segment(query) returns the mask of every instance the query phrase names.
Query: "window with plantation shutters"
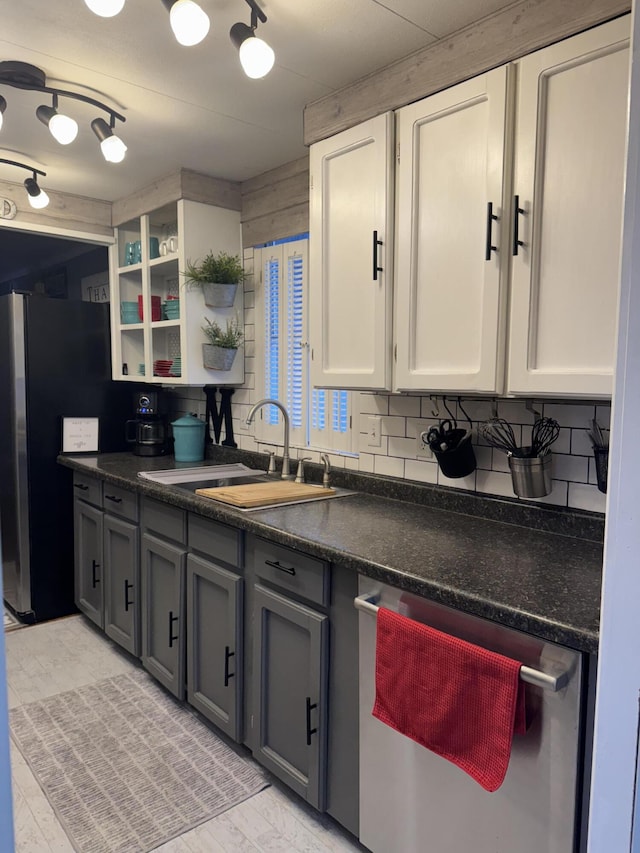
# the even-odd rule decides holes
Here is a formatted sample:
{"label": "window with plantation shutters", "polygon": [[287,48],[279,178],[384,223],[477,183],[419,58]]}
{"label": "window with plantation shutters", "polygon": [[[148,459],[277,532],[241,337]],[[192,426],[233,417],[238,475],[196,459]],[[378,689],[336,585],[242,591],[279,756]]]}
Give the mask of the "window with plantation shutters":
{"label": "window with plantation shutters", "polygon": [[[257,318],[256,335],[256,398],[269,397],[282,401],[291,415],[291,446],[346,451],[351,451],[350,392],[309,388],[308,303],[308,237],[304,236],[256,248],[254,255],[254,269],[256,273]],[[274,406],[261,408],[262,417],[256,421],[256,439],[282,445],[283,433],[279,410]]]}

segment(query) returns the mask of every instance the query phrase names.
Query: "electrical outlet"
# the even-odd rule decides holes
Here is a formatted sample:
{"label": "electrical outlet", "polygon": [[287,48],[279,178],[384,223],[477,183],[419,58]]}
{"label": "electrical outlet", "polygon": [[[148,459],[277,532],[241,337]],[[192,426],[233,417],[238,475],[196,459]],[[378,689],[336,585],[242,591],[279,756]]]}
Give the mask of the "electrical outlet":
{"label": "electrical outlet", "polygon": [[381,446],[381,416],[369,416],[368,421],[368,446],[377,447]]}
{"label": "electrical outlet", "polygon": [[419,422],[416,426],[417,430],[416,441],[416,448],[415,452],[416,458],[430,460],[434,458],[433,453],[426,442],[422,440],[421,435],[424,431],[428,430],[433,424],[425,422]]}

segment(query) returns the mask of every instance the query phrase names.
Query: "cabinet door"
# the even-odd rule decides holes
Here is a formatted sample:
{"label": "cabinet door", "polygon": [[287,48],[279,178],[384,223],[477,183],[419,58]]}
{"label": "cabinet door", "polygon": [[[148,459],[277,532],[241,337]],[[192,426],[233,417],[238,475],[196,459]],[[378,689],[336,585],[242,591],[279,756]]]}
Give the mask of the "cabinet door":
{"label": "cabinet door", "polygon": [[503,383],[505,307],[508,269],[505,206],[510,195],[505,176],[505,152],[511,67],[502,67],[397,111],[399,158],[397,185],[396,308],[395,335],[397,350],[394,386],[399,390],[500,391]]}
{"label": "cabinet door", "polygon": [[624,17],[526,57],[519,62],[514,187],[520,210],[513,213],[518,226],[513,247],[508,391],[515,393],[544,393],[586,396],[611,394],[619,284],[619,262],[623,208],[628,87],[628,18]]}
{"label": "cabinet door", "polygon": [[242,619],[243,597],[243,579],[237,574],[190,554],[187,559],[187,619],[188,623],[187,668],[188,701],[208,719],[236,741],[240,741],[242,736],[241,724],[243,671]]}
{"label": "cabinet door", "polygon": [[139,526],[105,513],[104,520],[104,545],[105,587],[104,628],[107,635],[135,656],[140,656],[140,575],[139,552]]}
{"label": "cabinet door", "polygon": [[171,544],[145,533],[142,539],[142,662],[145,668],[179,699],[184,698],[184,657],[185,653],[184,594],[185,551],[183,547]]}
{"label": "cabinet door", "polygon": [[326,790],[328,618],[257,584],[255,590],[253,720],[254,734],[254,757],[312,805],[321,810],[325,809]]}
{"label": "cabinet door", "polygon": [[392,177],[393,173],[393,116],[387,113],[312,146],[310,153],[311,194],[310,199],[310,327],[312,355],[311,382],[318,387],[368,389],[390,389],[393,229]]}
{"label": "cabinet door", "polygon": [[75,553],[75,602],[77,607],[100,628],[104,628],[103,609],[103,579],[103,511],[80,500],[74,500]]}

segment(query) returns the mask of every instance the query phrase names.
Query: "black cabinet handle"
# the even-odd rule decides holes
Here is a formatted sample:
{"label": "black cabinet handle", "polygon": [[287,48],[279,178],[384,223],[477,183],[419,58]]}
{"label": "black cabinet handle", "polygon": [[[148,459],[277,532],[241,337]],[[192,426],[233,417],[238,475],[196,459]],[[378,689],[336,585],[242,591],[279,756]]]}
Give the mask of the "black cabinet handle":
{"label": "black cabinet handle", "polygon": [[173,647],[173,643],[178,641],[179,636],[173,636],[173,623],[179,620],[179,617],[173,617],[173,611],[169,611],[169,648]]}
{"label": "black cabinet handle", "polygon": [[101,565],[94,559],[92,562],[92,585],[94,589],[99,582],[100,584],[100,579],[96,575],[96,571]]}
{"label": "black cabinet handle", "polygon": [[487,261],[491,260],[491,251],[497,251],[497,246],[492,244],[492,229],[493,221],[497,221],[499,217],[493,213],[493,203],[488,201],[487,208],[486,237],[485,260]]}
{"label": "black cabinet handle", "polygon": [[234,657],[235,653],[231,651],[229,646],[225,646],[224,678],[224,686],[228,687],[230,678],[234,677],[236,673],[229,673],[229,664],[230,658]]}
{"label": "black cabinet handle", "polygon": [[105,495],[105,499],[117,503],[121,503],[123,499],[112,495]]}
{"label": "black cabinet handle", "polygon": [[129,600],[128,595],[128,591],[133,588],[133,584],[128,583],[127,578],[124,581],[124,594],[125,612],[129,610],[129,608],[134,602]]}
{"label": "black cabinet handle", "polygon": [[513,242],[512,255],[517,257],[519,248],[525,246],[524,241],[519,239],[519,216],[527,214],[524,208],[520,207],[519,199],[519,195],[514,195],[514,221]]}
{"label": "black cabinet handle", "polygon": [[318,732],[317,728],[311,728],[311,713],[313,709],[317,708],[317,703],[311,703],[310,697],[306,697],[306,740],[307,746],[311,746],[311,736]]}
{"label": "black cabinet handle", "polygon": [[373,280],[378,281],[378,272],[383,272],[383,267],[378,265],[378,247],[383,245],[383,241],[378,239],[378,231],[374,229],[373,234],[372,248],[373,248],[372,254],[373,264],[372,262],[373,276]]}
{"label": "black cabinet handle", "polygon": [[74,483],[74,488],[84,491],[88,491],[89,487],[83,484],[79,483]]}
{"label": "black cabinet handle", "polygon": [[291,575],[295,577],[296,571],[294,567],[287,567],[280,564],[279,561],[275,561],[265,560],[265,564],[272,567]]}

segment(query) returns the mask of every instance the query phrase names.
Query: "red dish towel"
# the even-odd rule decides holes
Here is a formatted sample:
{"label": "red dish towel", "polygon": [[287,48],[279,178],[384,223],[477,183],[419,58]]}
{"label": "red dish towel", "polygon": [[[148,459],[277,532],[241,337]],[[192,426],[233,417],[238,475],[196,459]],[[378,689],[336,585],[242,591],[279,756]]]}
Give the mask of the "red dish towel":
{"label": "red dish towel", "polygon": [[376,696],[373,715],[397,731],[455,764],[470,775],[487,791],[494,792],[502,784],[509,764],[513,733],[523,734],[526,730],[524,686],[519,677],[520,663],[441,632],[381,607],[377,616],[376,666]]}

